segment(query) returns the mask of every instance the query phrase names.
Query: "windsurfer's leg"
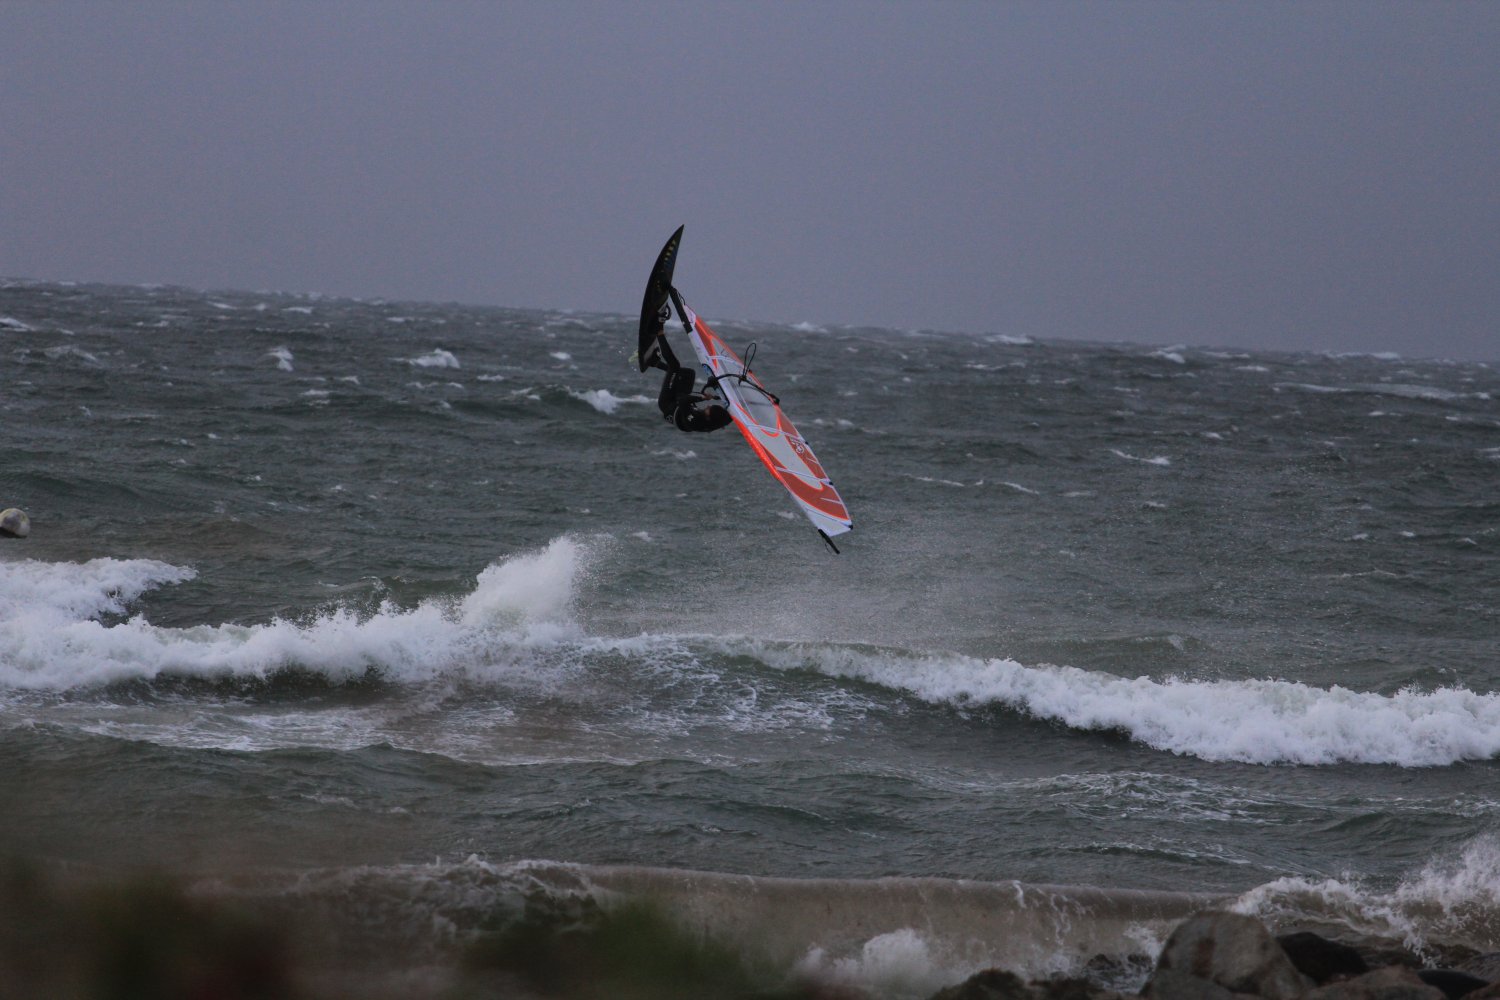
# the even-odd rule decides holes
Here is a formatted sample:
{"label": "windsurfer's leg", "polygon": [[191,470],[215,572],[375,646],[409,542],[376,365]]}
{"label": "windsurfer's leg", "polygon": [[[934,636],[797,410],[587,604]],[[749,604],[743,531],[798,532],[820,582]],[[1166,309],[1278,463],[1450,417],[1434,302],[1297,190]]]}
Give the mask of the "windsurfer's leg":
{"label": "windsurfer's leg", "polygon": [[664,417],[671,419],[682,400],[691,395],[695,376],[691,370],[678,366],[667,370],[658,399],[658,406]]}
{"label": "windsurfer's leg", "polygon": [[666,363],[665,370],[672,371],[682,367],[675,356],[665,335],[659,330],[655,340]]}

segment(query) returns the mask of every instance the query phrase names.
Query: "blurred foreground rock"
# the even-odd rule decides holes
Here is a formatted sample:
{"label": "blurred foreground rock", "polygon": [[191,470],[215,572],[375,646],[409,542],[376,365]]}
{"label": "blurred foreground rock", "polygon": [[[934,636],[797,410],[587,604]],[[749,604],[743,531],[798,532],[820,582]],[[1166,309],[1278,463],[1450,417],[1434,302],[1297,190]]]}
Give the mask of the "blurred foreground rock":
{"label": "blurred foreground rock", "polygon": [[[1455,969],[1414,967],[1402,953],[1366,954],[1354,947],[1304,931],[1275,937],[1255,918],[1227,912],[1205,912],[1181,923],[1169,938],[1139,996],[1154,1000],[1445,1000],[1500,1000],[1500,954],[1476,956]],[[933,995],[929,1000],[1123,1000],[1128,995],[1078,978],[1027,982],[1012,973],[992,968]]]}
{"label": "blurred foreground rock", "polygon": [[283,930],[258,916],[232,906],[191,899],[170,879],[141,875],[122,880],[76,885],[62,883],[28,864],[0,863],[0,998],[74,1000],[145,998],[154,1000],[298,1000],[305,995],[294,971],[293,951]]}

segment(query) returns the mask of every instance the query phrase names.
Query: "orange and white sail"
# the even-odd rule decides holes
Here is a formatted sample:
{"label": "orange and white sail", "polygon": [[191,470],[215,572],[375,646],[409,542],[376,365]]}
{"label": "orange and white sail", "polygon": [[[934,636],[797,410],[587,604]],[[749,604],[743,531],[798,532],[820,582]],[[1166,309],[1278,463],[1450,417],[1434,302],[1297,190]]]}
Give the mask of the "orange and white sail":
{"label": "orange and white sail", "polygon": [[826,540],[851,530],[852,522],[847,507],[810,446],[783,411],[774,395],[770,394],[734,351],[698,316],[677,298],[679,309],[700,362],[735,423],[754,451]]}

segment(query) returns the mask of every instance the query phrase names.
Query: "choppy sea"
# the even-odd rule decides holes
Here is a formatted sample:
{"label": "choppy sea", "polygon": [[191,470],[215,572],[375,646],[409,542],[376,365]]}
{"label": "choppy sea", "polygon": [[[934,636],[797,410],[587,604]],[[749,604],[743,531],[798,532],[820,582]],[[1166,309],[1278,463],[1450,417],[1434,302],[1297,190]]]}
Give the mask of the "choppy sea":
{"label": "choppy sea", "polygon": [[659,417],[654,378],[633,368],[634,317],[451,305],[0,281],[0,505],[29,513],[31,537],[0,542],[0,853],[78,872],[169,871],[203,893],[259,902],[312,922],[359,961],[423,962],[538,900],[637,891],[784,964],[892,997],[918,996],[992,963],[1043,976],[1150,950],[1177,918],[1210,900],[1269,920],[1424,949],[1500,947],[1500,368],[1438,360],[1083,343],[905,330],[751,324],[716,315],[705,290],[686,289],[695,308],[735,347],[757,343],[755,367],[815,448],[856,524],[832,554],[734,431],[686,436]]}

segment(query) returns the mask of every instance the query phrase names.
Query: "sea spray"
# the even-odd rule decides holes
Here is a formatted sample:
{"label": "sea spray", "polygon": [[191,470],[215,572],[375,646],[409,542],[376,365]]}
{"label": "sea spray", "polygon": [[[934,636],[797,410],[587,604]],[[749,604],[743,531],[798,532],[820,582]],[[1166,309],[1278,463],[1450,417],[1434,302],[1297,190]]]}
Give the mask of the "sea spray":
{"label": "sea spray", "polygon": [[1372,942],[1396,941],[1426,959],[1440,959],[1445,951],[1464,946],[1483,952],[1500,951],[1500,837],[1481,834],[1443,858],[1433,859],[1402,879],[1392,892],[1356,875],[1321,879],[1286,877],[1247,891],[1234,902],[1234,909],[1280,925],[1330,926]]}

